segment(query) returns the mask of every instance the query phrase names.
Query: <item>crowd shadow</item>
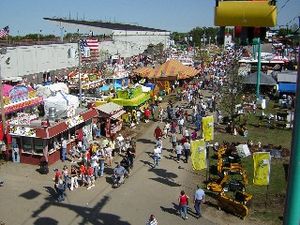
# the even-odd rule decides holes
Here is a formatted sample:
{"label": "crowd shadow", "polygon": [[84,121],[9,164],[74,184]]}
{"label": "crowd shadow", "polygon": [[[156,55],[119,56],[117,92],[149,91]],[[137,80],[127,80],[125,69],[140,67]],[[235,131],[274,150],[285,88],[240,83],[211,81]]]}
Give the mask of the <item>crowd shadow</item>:
{"label": "crowd shadow", "polygon": [[[162,211],[168,213],[172,215],[180,216],[180,208],[178,204],[175,204],[173,201],[172,205],[174,206],[167,208],[169,207],[165,207],[161,206],[160,207]],[[191,207],[193,207],[193,205],[187,207],[187,214],[195,218],[197,218],[197,215],[196,214]]]}
{"label": "crowd shadow", "polygon": [[176,182],[173,181],[166,178],[158,177],[156,178],[148,178],[150,179],[166,185],[173,187],[180,187],[181,185],[176,183]]}
{"label": "crowd shadow", "polygon": [[52,218],[46,217],[41,217],[39,218],[32,224],[37,225],[57,225],[59,224],[58,221]]}
{"label": "crowd shadow", "polygon": [[159,177],[154,178],[148,178],[150,179],[166,185],[173,187],[179,187],[182,185],[175,182],[174,179],[178,177],[178,175],[174,173],[170,172],[169,173],[166,169],[158,168],[150,168],[148,171],[152,172]]}
{"label": "crowd shadow", "polygon": [[141,139],[137,139],[137,143],[138,142],[146,144],[156,144],[156,142],[148,139],[140,138]]}
{"label": "crowd shadow", "polygon": [[153,163],[150,162],[145,160],[140,160],[140,162],[141,162],[145,165],[149,166],[151,169],[153,167]]}
{"label": "crowd shadow", "polygon": [[[31,214],[32,218],[39,217],[33,224],[38,225],[46,224],[54,225],[58,224],[58,221],[54,219],[45,217],[40,217],[38,216],[45,213],[45,211],[51,207],[57,207],[61,209],[64,208],[74,212],[77,215],[76,218],[82,220],[76,224],[83,225],[87,224],[102,225],[110,224],[119,225],[131,225],[126,221],[122,221],[120,217],[116,215],[109,213],[102,213],[101,210],[108,201],[110,200],[108,196],[104,196],[94,207],[89,207],[74,205],[68,203],[62,202],[56,202],[48,201],[48,198],[46,198],[46,202],[42,205],[35,211]],[[53,191],[50,187],[49,192]],[[49,187],[44,187],[47,188]]]}
{"label": "crowd shadow", "polygon": [[44,188],[49,195],[49,197],[47,197],[47,200],[50,201],[55,201],[57,197],[57,194],[54,188],[49,186],[44,186]]}

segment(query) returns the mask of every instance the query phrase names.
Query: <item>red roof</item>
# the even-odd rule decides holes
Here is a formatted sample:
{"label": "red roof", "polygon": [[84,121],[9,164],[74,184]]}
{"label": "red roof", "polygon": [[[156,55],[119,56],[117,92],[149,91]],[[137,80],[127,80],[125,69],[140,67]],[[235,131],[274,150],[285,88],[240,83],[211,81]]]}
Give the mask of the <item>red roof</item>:
{"label": "red roof", "polygon": [[[43,139],[48,139],[54,137],[59,134],[69,129],[69,127],[65,120],[63,121],[58,123],[53,126],[45,128],[37,128],[36,131],[36,136]],[[89,110],[84,112],[80,114],[83,118],[84,122],[88,121],[89,120],[94,117],[98,116],[98,113],[96,109],[89,109]]]}

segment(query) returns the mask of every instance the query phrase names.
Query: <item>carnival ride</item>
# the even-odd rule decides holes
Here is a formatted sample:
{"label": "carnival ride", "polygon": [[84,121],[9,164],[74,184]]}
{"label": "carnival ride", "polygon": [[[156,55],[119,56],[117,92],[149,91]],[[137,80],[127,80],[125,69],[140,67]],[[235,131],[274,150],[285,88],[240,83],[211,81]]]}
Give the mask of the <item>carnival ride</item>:
{"label": "carnival ride", "polygon": [[277,8],[274,0],[259,0],[229,1],[217,0],[215,10],[215,26],[231,26],[254,27],[272,27],[276,25],[277,21]]}

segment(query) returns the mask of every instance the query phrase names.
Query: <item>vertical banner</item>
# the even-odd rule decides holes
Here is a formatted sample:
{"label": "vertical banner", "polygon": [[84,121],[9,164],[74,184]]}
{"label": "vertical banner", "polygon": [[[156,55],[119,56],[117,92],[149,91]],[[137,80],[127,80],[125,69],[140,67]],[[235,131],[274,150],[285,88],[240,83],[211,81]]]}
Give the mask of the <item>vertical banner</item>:
{"label": "vertical banner", "polygon": [[208,141],[212,141],[214,138],[214,117],[212,116],[207,116],[202,118],[202,128],[203,136],[204,140],[208,142]]}
{"label": "vertical banner", "polygon": [[269,152],[257,152],[253,154],[254,168],[253,184],[258,185],[269,185],[269,181],[271,166],[271,157]]}
{"label": "vertical banner", "polygon": [[199,140],[191,141],[191,155],[193,170],[199,170],[206,169],[207,167],[206,148],[206,144],[204,140],[203,139]]}

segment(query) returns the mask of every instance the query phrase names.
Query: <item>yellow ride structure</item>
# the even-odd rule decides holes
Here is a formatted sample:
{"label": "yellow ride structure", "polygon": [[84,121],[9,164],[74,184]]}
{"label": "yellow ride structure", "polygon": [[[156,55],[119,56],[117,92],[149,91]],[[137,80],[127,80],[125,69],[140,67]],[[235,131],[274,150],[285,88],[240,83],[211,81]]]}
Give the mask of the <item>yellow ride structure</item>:
{"label": "yellow ride structure", "polygon": [[252,1],[254,0],[234,1],[218,0],[215,9],[215,16],[214,21],[216,26],[231,26],[254,27],[274,27],[277,22],[277,9],[275,1],[264,0],[260,0]]}

